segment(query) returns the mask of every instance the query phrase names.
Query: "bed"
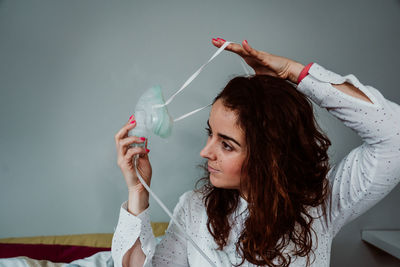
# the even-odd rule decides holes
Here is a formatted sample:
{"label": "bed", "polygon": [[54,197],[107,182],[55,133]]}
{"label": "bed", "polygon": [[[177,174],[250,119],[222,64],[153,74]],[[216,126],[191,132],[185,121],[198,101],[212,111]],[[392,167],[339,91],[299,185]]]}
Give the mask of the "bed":
{"label": "bed", "polygon": [[[34,267],[38,266],[59,267],[67,265],[84,266],[108,267],[113,265],[111,254],[111,244],[113,233],[94,233],[92,234],[58,235],[59,236],[43,236],[8,238],[4,238],[0,239],[0,266],[25,266]],[[168,224],[167,222],[151,222],[152,229],[158,243],[164,234]]]}

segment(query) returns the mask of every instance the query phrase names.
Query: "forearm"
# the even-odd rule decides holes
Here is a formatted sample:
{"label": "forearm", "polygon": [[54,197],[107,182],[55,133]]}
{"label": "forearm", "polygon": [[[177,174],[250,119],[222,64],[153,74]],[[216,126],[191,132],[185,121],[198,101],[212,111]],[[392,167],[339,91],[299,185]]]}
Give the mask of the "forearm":
{"label": "forearm", "polygon": [[360,99],[368,102],[373,103],[365,94],[356,87],[351,84],[347,82],[344,83],[339,85],[334,85],[333,83],[333,87],[349,95]]}
{"label": "forearm", "polygon": [[298,77],[299,77],[301,72],[304,68],[305,66],[302,64],[298,62],[294,61],[292,61],[290,65],[290,68],[288,78],[291,82],[297,84],[298,82]]}
{"label": "forearm", "polygon": [[136,216],[138,215],[146,209],[148,208],[149,204],[149,194],[142,185],[142,188],[129,190],[128,203],[128,212]]}
{"label": "forearm", "polygon": [[124,202],[121,206],[119,220],[113,236],[111,251],[115,266],[133,266],[129,263],[140,262],[138,266],[142,266],[141,264],[147,264],[146,260],[150,261],[155,250],[156,245],[150,222],[149,209],[142,207],[136,203],[148,203],[148,196],[144,195],[144,198],[133,194],[130,194],[131,205],[130,203],[131,210],[128,209],[128,201]]}
{"label": "forearm", "polygon": [[[343,92],[344,93],[368,102],[373,103],[365,94],[356,87],[351,84],[347,82],[338,85],[332,84],[335,88]],[[303,64],[293,61],[290,74],[289,76],[289,80],[294,83],[297,84],[298,78],[299,77],[301,72],[304,68],[305,67]]]}
{"label": "forearm", "polygon": [[[147,191],[143,190],[142,191],[130,190],[128,200],[128,212],[136,216],[145,210],[149,205],[149,195]],[[124,267],[142,267],[144,263],[146,257],[141,247],[140,237],[138,238],[135,243],[125,254],[123,258],[123,262],[122,263]]]}
{"label": "forearm", "polygon": [[138,238],[134,245],[133,244],[132,248],[127,251],[123,258],[123,259],[122,263],[123,267],[142,267],[144,263],[146,257],[141,247],[141,243],[139,238]]}

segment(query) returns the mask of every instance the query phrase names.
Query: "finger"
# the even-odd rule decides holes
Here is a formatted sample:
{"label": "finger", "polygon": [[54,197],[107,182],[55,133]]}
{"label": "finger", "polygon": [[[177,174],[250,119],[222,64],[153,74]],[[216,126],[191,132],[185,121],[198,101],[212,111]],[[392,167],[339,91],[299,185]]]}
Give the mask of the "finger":
{"label": "finger", "polygon": [[244,40],[242,43],[242,45],[245,51],[249,54],[257,58],[258,60],[259,55],[258,51],[254,49],[248,44],[247,40]]}
{"label": "finger", "polygon": [[[263,56],[262,56],[261,52],[253,48],[248,44],[247,40],[244,40],[242,43],[242,45],[245,51],[250,55],[261,61],[263,60]],[[270,55],[266,52],[263,52],[265,57],[265,55]]]}
{"label": "finger", "polygon": [[[233,52],[240,55],[241,56],[247,56],[248,54],[239,44],[235,43],[231,43],[224,49]],[[218,38],[217,39],[213,39],[212,43],[217,47],[221,47],[225,42],[225,40]]]}
{"label": "finger", "polygon": [[127,151],[127,152],[124,157],[123,156],[125,162],[132,162],[133,158],[135,155],[139,155],[139,157],[143,157],[141,156],[147,153],[143,147],[130,147]]}
{"label": "finger", "polygon": [[133,117],[131,117],[129,121],[119,130],[115,136],[115,141],[117,145],[119,141],[119,140],[127,136],[129,131],[130,130],[136,126],[136,122],[133,115]]}
{"label": "finger", "polygon": [[212,40],[212,44],[217,47],[218,47],[218,48],[222,46],[222,45],[219,41],[218,39],[213,38]]}
{"label": "finger", "polygon": [[139,154],[139,158],[146,158],[147,152],[146,150],[145,153],[143,153]]}
{"label": "finger", "polygon": [[[249,55],[246,50],[244,50],[240,44],[235,43],[231,43],[224,49],[233,52],[241,56],[247,56]],[[221,46],[224,42],[220,40],[221,44]]]}
{"label": "finger", "polygon": [[119,141],[118,146],[119,146],[118,149],[120,152],[120,153],[125,154],[127,150],[133,144],[139,144],[145,142],[145,140],[141,139],[142,137],[133,136],[129,136],[129,137],[122,139]]}
{"label": "finger", "polygon": [[115,142],[118,155],[119,154],[124,154],[126,153],[126,149],[125,146],[127,141],[122,141],[126,138],[129,138],[128,133],[129,131],[135,127],[136,123],[133,123],[129,125],[126,125],[119,131],[115,137]]}
{"label": "finger", "polygon": [[142,139],[145,137],[129,136],[125,138],[124,138],[119,141],[119,144],[122,148],[122,146],[125,146],[133,144],[139,144],[145,142],[145,139]]}
{"label": "finger", "polygon": [[146,158],[148,158],[148,153],[151,151],[147,148],[148,144],[148,139],[146,139],[145,147],[146,153],[147,154],[143,156]]}

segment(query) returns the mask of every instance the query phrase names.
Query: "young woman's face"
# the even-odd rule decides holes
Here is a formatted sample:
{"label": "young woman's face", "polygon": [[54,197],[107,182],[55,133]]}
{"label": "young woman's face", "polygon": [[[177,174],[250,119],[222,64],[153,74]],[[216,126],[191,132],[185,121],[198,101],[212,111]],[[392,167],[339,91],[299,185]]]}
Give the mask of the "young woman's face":
{"label": "young woman's face", "polygon": [[235,113],[225,107],[219,98],[213,105],[210,114],[208,122],[209,128],[209,135],[206,146],[201,150],[200,155],[208,160],[208,164],[210,173],[210,182],[216,187],[230,189],[239,189],[241,174],[241,168],[246,156],[246,150],[245,137],[243,131],[235,124],[237,117]]}

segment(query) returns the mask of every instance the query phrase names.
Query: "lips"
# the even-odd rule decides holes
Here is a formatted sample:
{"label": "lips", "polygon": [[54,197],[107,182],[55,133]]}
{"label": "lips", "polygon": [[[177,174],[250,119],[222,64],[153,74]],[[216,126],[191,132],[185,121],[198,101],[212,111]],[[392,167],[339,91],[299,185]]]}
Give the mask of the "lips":
{"label": "lips", "polygon": [[215,169],[208,165],[208,168],[209,172],[219,172],[219,170]]}

